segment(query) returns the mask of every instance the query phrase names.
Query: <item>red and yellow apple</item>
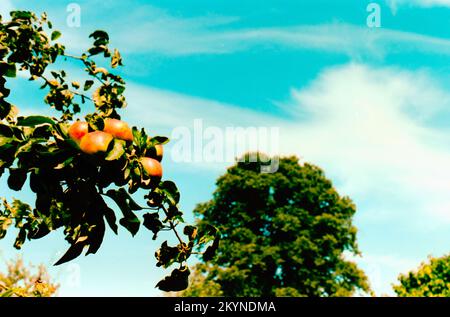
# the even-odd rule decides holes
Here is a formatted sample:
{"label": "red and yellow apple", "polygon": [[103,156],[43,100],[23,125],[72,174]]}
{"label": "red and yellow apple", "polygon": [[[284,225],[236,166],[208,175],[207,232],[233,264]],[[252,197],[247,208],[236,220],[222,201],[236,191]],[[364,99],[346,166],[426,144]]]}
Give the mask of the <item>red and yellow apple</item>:
{"label": "red and yellow apple", "polygon": [[154,159],[146,157],[144,157],[140,159],[140,161],[147,175],[151,177],[162,177],[163,172],[161,163],[160,162]]}
{"label": "red and yellow apple", "polygon": [[112,119],[108,118],[104,120],[104,127],[103,131],[110,134],[115,138],[127,141],[133,141],[133,136],[131,128],[130,128],[126,122],[116,119]]}
{"label": "red and yellow apple", "polygon": [[76,120],[70,127],[68,131],[69,135],[70,138],[78,144],[79,144],[82,138],[88,133],[88,129],[89,127],[87,122],[77,121]]}
{"label": "red and yellow apple", "polygon": [[111,134],[101,131],[95,131],[87,134],[81,139],[80,146],[81,151],[87,154],[94,154],[100,152],[106,152],[110,143],[113,139],[113,136]]}

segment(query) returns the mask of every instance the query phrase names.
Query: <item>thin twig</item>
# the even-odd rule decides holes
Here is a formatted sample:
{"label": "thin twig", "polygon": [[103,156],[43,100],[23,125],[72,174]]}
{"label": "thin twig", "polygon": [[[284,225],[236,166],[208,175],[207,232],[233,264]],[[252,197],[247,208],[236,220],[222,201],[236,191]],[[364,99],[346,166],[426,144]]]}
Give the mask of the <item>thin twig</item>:
{"label": "thin twig", "polygon": [[77,56],[64,53],[63,55],[62,53],[62,56],[78,60],[84,61],[84,59],[80,57]]}
{"label": "thin twig", "polygon": [[[110,85],[108,84],[110,83],[106,82],[95,74],[93,69],[88,62],[84,59],[80,57],[64,53],[63,56],[74,59],[82,61],[85,66],[92,72],[92,76],[98,80],[101,84],[106,85]],[[90,55],[86,57],[89,58],[90,56]]]}
{"label": "thin twig", "polygon": [[[181,244],[183,245],[184,243],[182,239],[180,237],[178,233],[175,228],[174,223],[170,220],[169,219],[169,224],[171,228],[174,232],[180,243]],[[168,212],[164,205],[161,206],[161,207],[163,210],[166,216],[167,218],[168,216]]]}
{"label": "thin twig", "polygon": [[74,94],[82,97],[93,102],[95,101],[90,97],[83,94],[75,91],[69,90],[70,92]]}

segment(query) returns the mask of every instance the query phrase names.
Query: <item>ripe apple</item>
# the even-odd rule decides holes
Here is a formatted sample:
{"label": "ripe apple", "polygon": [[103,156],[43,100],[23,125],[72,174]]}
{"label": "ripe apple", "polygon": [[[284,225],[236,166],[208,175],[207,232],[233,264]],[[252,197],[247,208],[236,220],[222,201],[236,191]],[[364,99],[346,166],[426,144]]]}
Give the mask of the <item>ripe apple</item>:
{"label": "ripe apple", "polygon": [[111,134],[101,131],[95,131],[87,134],[82,138],[80,144],[80,148],[84,153],[89,154],[94,154],[98,152],[106,152],[110,143],[113,139],[113,136]]}
{"label": "ripe apple", "polygon": [[164,150],[163,149],[163,145],[159,144],[158,144],[156,146],[155,144],[156,154],[157,158],[156,158],[160,163],[163,157]]}
{"label": "ripe apple", "polygon": [[89,127],[87,122],[77,121],[70,126],[70,127],[68,131],[69,135],[70,138],[78,144],[79,144],[81,140],[88,132],[88,127]]}
{"label": "ripe apple", "polygon": [[162,167],[162,165],[156,160],[151,158],[145,157],[144,157],[140,159],[140,161],[146,173],[151,177],[162,177],[163,172]]}
{"label": "ripe apple", "polygon": [[131,128],[130,128],[126,122],[116,119],[112,119],[108,118],[104,120],[104,127],[103,131],[107,133],[110,133],[115,138],[127,141],[133,141],[133,136]]}

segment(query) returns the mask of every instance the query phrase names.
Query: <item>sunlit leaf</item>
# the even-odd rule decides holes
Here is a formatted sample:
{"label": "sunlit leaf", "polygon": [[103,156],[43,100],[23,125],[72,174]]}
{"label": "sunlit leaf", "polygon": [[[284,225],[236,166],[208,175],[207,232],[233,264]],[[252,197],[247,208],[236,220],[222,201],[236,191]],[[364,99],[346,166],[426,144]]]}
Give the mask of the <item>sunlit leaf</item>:
{"label": "sunlit leaf", "polygon": [[21,126],[34,126],[43,124],[47,124],[54,125],[55,121],[48,117],[35,115],[37,116],[19,117],[16,125]]}
{"label": "sunlit leaf", "polygon": [[54,41],[56,40],[62,35],[61,32],[55,30],[55,31],[52,32],[51,36],[51,40]]}

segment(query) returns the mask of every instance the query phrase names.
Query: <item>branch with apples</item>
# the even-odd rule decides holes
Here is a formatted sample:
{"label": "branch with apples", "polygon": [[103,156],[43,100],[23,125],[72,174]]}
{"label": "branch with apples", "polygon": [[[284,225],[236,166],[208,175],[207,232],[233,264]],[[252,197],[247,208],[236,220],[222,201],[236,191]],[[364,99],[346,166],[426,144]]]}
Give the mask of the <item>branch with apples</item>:
{"label": "branch with apples", "polygon": [[[19,200],[2,198],[3,204],[0,210],[0,239],[4,237],[11,227],[15,227],[18,233],[14,245],[18,250],[28,240],[39,239],[56,230],[63,230],[70,247],[56,265],[64,263],[74,259],[86,251],[86,255],[96,253],[102,244],[107,226],[118,235],[118,224],[135,236],[142,225],[153,233],[154,240],[161,231],[172,231],[179,244],[170,247],[166,240],[155,253],[158,267],[168,268],[174,264],[178,265],[171,274],[157,284],[158,288],[165,291],[180,291],[188,286],[189,269],[186,262],[192,254],[202,254],[206,260],[213,256],[218,245],[219,234],[216,228],[209,226],[198,228],[185,224],[179,206],[180,194],[174,181],[163,180],[163,146],[170,140],[161,136],[149,136],[144,129],[132,128],[120,118],[119,111],[126,106],[124,94],[126,85],[124,79],[111,71],[122,65],[122,58],[118,50],[112,50],[108,47],[109,37],[107,33],[99,30],[92,33],[93,46],[79,56],[66,54],[64,46],[56,41],[62,34],[55,30],[45,14],[38,17],[33,12],[13,11],[9,21],[0,20],[0,173],[10,172],[7,181],[10,190],[21,191],[27,181],[36,198],[33,206]],[[40,88],[48,91],[44,100],[60,117],[49,117],[40,115],[20,116],[18,108],[7,100],[11,92],[7,87],[8,81],[16,76],[18,71],[28,75],[30,81],[43,83]],[[50,65],[57,65],[69,59],[76,61],[84,70],[88,78],[81,83],[70,80],[66,71],[50,71]],[[144,207],[136,203],[132,196],[137,193],[142,194],[148,206]],[[95,110],[90,113],[83,112],[81,107],[90,102]],[[120,211],[119,222],[115,210],[110,206],[114,203]],[[101,68],[97,63],[106,61],[108,65]],[[182,235],[177,231],[180,226],[184,226]]]}

